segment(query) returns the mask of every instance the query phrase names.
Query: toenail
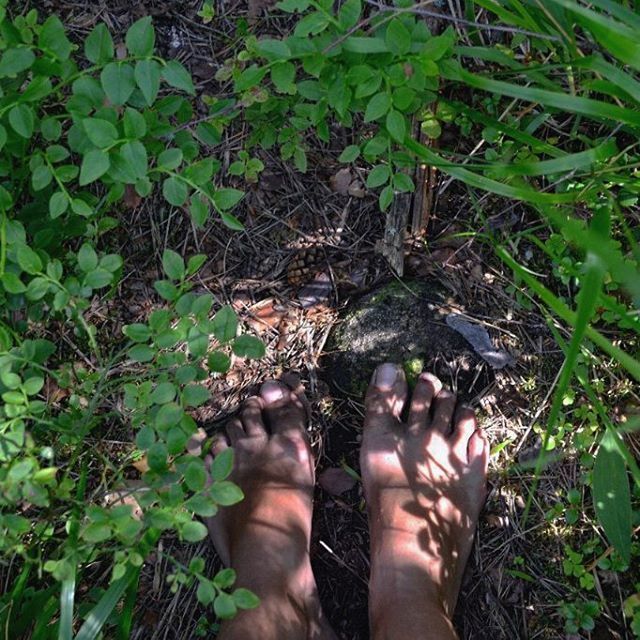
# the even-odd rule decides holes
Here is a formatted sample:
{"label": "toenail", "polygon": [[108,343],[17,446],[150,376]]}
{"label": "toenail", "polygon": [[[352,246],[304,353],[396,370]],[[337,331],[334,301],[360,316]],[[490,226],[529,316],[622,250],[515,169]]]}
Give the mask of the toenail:
{"label": "toenail", "polygon": [[283,399],[284,397],[284,389],[280,384],[276,382],[268,381],[263,384],[261,389],[260,394],[264,400],[268,404],[273,404]]}
{"label": "toenail", "polygon": [[391,363],[385,363],[377,368],[375,375],[375,385],[382,390],[387,390],[392,388],[396,381],[398,373],[398,369],[396,365]]}
{"label": "toenail", "polygon": [[436,396],[441,390],[442,388],[442,383],[438,377],[431,373],[427,372],[420,373],[420,379],[427,382],[431,383],[434,388]]}

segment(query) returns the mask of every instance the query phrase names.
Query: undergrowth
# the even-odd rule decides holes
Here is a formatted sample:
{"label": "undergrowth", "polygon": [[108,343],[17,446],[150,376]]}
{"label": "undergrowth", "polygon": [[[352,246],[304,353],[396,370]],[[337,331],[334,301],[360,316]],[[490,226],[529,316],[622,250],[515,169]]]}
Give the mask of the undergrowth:
{"label": "undergrowth", "polygon": [[[624,616],[640,638],[640,578],[631,571],[640,549],[631,532],[639,523],[640,472],[627,436],[638,424],[614,417],[603,381],[608,375],[640,381],[638,346],[640,292],[637,205],[640,187],[637,176],[640,87],[640,17],[624,3],[598,0],[587,5],[573,1],[468,0],[464,20],[434,36],[423,21],[421,4],[399,0],[392,6],[358,0],[282,0],[274,10],[291,17],[292,31],[285,38],[246,36],[215,76],[226,97],[204,96],[209,116],[193,121],[193,82],[182,64],[156,56],[151,18],[136,21],[117,47],[104,24],[97,25],[79,48],[71,43],[55,15],[40,23],[35,11],[15,16],[0,8],[0,177],[2,321],[0,328],[0,380],[3,403],[0,431],[0,546],[5,563],[13,563],[15,578],[0,602],[0,627],[36,638],[97,638],[116,604],[124,597],[117,634],[129,637],[139,569],[163,530],[174,530],[184,541],[200,541],[207,529],[199,520],[243,498],[238,488],[227,480],[233,462],[229,453],[215,461],[210,485],[201,453],[189,445],[198,428],[189,410],[206,402],[219,374],[228,370],[231,356],[261,358],[265,347],[254,337],[241,333],[231,307],[214,308],[213,296],[190,291],[205,256],[182,257],[168,248],[161,261],[166,278],[155,283],[159,304],[144,323],[129,325],[115,348],[86,318],[91,299],[111,296],[124,272],[121,256],[104,251],[123,204],[149,196],[157,186],[170,206],[187,208],[196,227],[221,223],[239,231],[243,224],[231,211],[243,196],[239,190],[222,187],[221,163],[212,150],[237,118],[246,123],[250,133],[227,173],[253,183],[264,168],[257,150],[274,148],[299,171],[308,171],[310,145],[335,150],[335,131],[345,132],[351,143],[337,151],[338,160],[367,173],[366,186],[376,192],[383,212],[398,194],[416,189],[411,176],[417,163],[431,165],[467,185],[472,202],[486,193],[523,203],[539,223],[532,231],[475,233],[513,273],[515,302],[540,307],[564,355],[546,422],[535,427],[543,443],[532,476],[523,522],[527,522],[541,472],[558,454],[579,456],[583,472],[578,483],[545,517],[552,525],[562,518],[570,527],[594,512],[606,537],[581,540],[579,549],[567,544],[563,570],[574,597],[557,605],[569,634],[593,629],[602,609],[593,580],[593,567],[618,573],[625,586]],[[174,561],[173,586],[198,581],[197,598],[222,618],[258,604],[254,595],[234,587],[231,568],[209,579],[197,557],[187,568]],[[89,444],[114,422],[127,425],[135,437],[126,459],[113,466]],[[79,603],[76,593],[88,565],[100,561],[111,565],[110,583]],[[143,485],[132,491],[139,514],[123,496],[126,463],[144,455]],[[52,337],[55,326],[70,327],[77,350],[87,354],[92,366],[86,367]],[[444,131],[469,139],[476,150],[468,156],[446,146]],[[200,16],[215,21],[215,4],[206,2]],[[92,479],[92,466],[110,469],[97,484]],[[529,258],[519,249],[524,244],[536,248]],[[53,388],[63,400],[45,402]],[[488,20],[479,26],[474,18],[481,10]]]}

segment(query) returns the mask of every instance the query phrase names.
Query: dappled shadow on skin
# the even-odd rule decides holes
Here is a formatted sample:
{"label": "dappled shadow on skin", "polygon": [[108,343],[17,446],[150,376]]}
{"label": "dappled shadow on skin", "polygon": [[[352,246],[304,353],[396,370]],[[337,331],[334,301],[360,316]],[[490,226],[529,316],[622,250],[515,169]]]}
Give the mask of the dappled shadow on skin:
{"label": "dappled shadow on skin", "polygon": [[[367,421],[364,432],[362,463],[372,539],[372,579],[374,574],[377,550],[391,542],[393,551],[384,553],[386,566],[381,571],[390,572],[401,582],[425,583],[425,598],[436,597],[450,620],[453,614],[465,567],[471,548],[478,517],[486,496],[486,452],[476,432],[475,422],[471,415],[453,417],[453,400],[448,400],[452,410],[447,415],[434,416],[435,398],[430,408],[415,397],[406,422],[399,419],[405,402],[406,390],[395,390],[378,394],[375,402],[367,401]],[[422,424],[415,424],[416,414],[425,419]],[[406,603],[410,609],[417,603]]]}

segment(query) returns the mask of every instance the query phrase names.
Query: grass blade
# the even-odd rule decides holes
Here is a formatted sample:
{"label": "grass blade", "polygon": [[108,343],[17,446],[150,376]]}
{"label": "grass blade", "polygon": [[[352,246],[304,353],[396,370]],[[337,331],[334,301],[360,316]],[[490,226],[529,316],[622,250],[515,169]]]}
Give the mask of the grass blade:
{"label": "grass blade", "polygon": [[630,490],[626,467],[614,440],[619,435],[606,431],[600,443],[594,465],[592,491],[594,507],[600,523],[608,539],[626,563],[630,563],[631,551],[632,527],[632,514]]}
{"label": "grass blade", "polygon": [[60,600],[60,616],[58,640],[72,640],[73,634],[73,617],[76,579],[75,572],[73,576],[63,581],[61,589]]}
{"label": "grass blade", "polygon": [[636,128],[640,127],[640,112],[593,99],[531,87],[527,87],[487,78],[467,71],[454,63],[448,62],[441,65],[442,76],[449,80],[463,82],[469,86],[489,92],[508,96],[525,101],[538,103],[561,110],[584,115],[597,119],[601,119],[624,123]]}
{"label": "grass blade", "polygon": [[589,254],[585,262],[586,275],[581,285],[576,313],[571,324],[573,331],[559,376],[548,419],[540,453],[537,460],[534,472],[534,481],[530,491],[521,522],[526,523],[533,498],[537,490],[540,475],[546,456],[549,440],[559,418],[564,397],[567,391],[577,363],[581,348],[581,344],[584,338],[600,294],[605,273],[604,266],[596,256]]}

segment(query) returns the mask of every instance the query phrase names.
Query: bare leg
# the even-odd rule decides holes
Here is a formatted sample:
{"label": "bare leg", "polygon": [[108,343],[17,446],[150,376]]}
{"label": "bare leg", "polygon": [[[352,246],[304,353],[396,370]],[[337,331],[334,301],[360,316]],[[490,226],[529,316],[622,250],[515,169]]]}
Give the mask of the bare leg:
{"label": "bare leg", "polygon": [[235,464],[231,479],[242,488],[245,498],[241,503],[221,510],[208,524],[212,539],[223,561],[237,571],[237,586],[250,589],[261,598],[259,608],[239,612],[235,618],[222,624],[219,638],[226,640],[314,640],[335,638],[322,613],[309,558],[314,472],[313,459],[305,433],[306,413],[302,388],[294,378],[288,378],[289,385],[272,381],[264,384],[258,397],[250,398],[245,404],[238,419],[232,420],[227,427],[228,440],[221,438],[214,444],[214,455],[231,444],[235,451]]}
{"label": "bare leg", "polygon": [[377,369],[366,397],[366,414],[361,455],[361,464],[371,530],[370,620],[373,640],[428,639],[457,639],[451,620],[465,567],[471,548],[479,514],[485,498],[488,445],[470,409],[456,410],[456,397],[443,389],[439,380],[428,374],[422,375],[414,391],[407,423],[401,422],[399,417],[407,398],[407,386],[402,370],[394,364],[384,364]]}

